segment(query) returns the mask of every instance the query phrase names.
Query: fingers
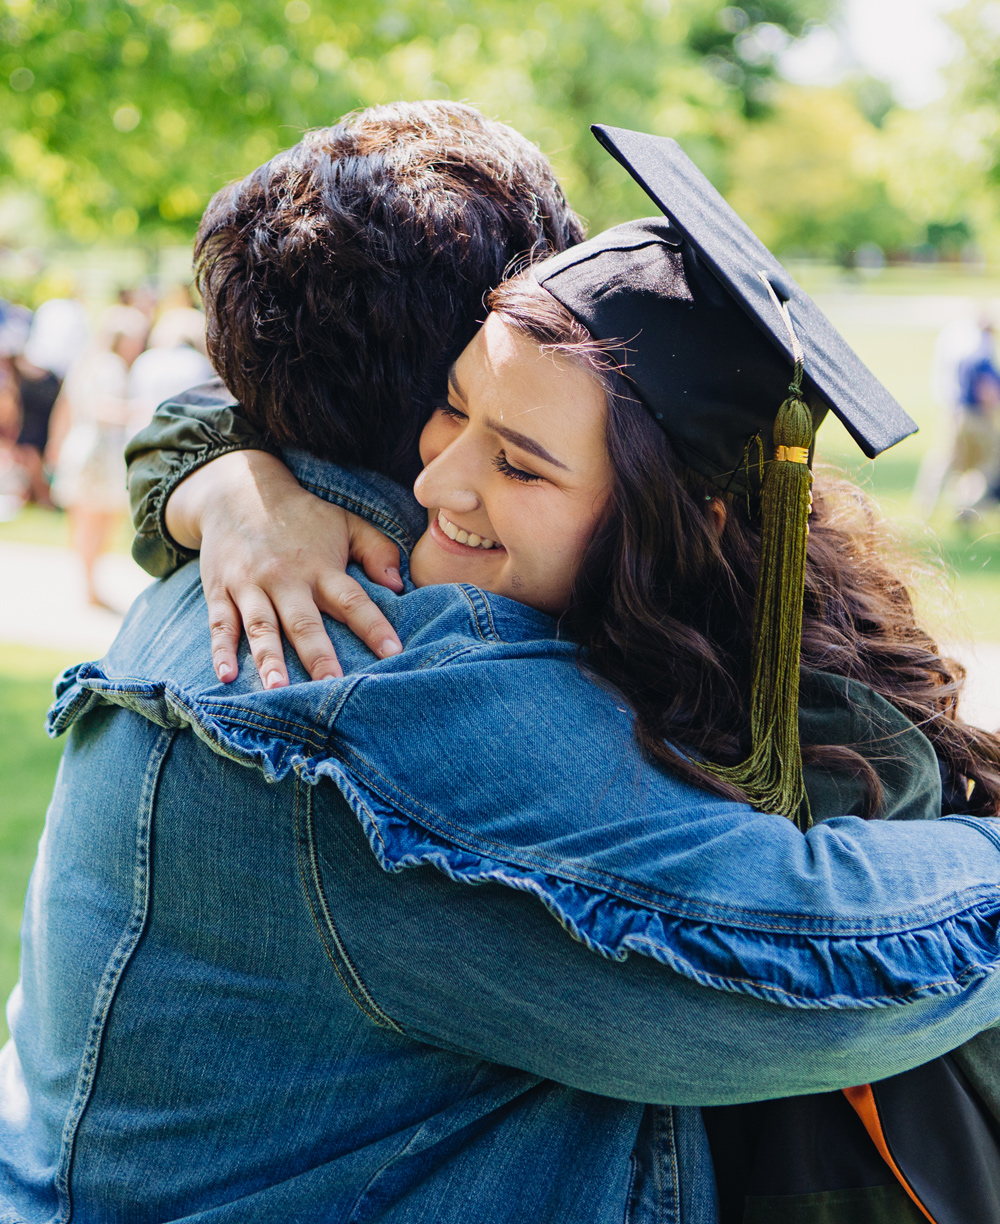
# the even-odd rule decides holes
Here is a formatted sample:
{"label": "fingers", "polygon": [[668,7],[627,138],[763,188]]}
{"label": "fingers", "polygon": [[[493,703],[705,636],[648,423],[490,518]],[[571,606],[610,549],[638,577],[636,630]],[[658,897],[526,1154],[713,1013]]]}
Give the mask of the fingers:
{"label": "fingers", "polygon": [[344,573],[327,576],[321,581],[318,593],[318,605],[330,616],[349,627],[356,636],[360,638],[377,657],[384,658],[400,653],[402,648],[399,638],[387,620],[358,583]]}
{"label": "fingers", "polygon": [[260,676],[264,688],[269,689],[288,685],[288,676],[285,664],[277,613],[269,598],[261,588],[250,586],[241,591],[238,607],[254,663]]}
{"label": "fingers", "polygon": [[371,524],[353,514],[348,514],[350,537],[350,556],[352,560],[362,565],[368,577],[373,581],[399,594],[404,590],[399,570],[399,551],[396,545]]}
{"label": "fingers", "polygon": [[265,688],[281,687],[289,683],[281,638],[282,630],[312,679],[316,680],[342,676],[343,672],[309,588],[304,585],[286,590],[277,608],[263,588],[248,585],[234,598],[226,590],[208,598],[213,664],[220,681],[228,684],[238,676],[238,652],[241,636],[245,631],[255,665]]}
{"label": "fingers", "polygon": [[241,634],[241,623],[239,611],[225,590],[217,595],[207,595],[207,599],[211,636],[211,646],[213,665],[219,680],[224,683],[231,683],[238,676],[238,650]]}
{"label": "fingers", "polygon": [[220,493],[213,483],[198,518],[201,544],[200,565],[210,615],[213,663],[220,680],[227,683],[236,678],[243,630],[265,689],[288,684],[282,632],[312,679],[340,677],[343,673],[321,617],[324,611],[351,629],[380,659],[400,653],[401,644],[390,624],[360,586],[345,573],[349,554],[362,563],[370,579],[401,593],[398,549],[371,525],[303,490],[279,463],[282,479],[252,480],[250,497],[240,483],[241,496],[232,496],[227,483]]}
{"label": "fingers", "polygon": [[276,607],[282,629],[303,666],[314,681],[343,675],[335,650],[325,628],[311,589],[304,585],[284,592]]}

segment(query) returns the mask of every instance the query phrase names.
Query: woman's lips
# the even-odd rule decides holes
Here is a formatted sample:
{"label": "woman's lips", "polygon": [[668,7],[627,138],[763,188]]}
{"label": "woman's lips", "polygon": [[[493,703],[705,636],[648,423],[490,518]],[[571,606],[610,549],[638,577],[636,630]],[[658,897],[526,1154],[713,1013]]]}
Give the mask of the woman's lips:
{"label": "woman's lips", "polygon": [[439,509],[436,520],[445,535],[461,544],[474,548],[480,548],[484,550],[491,550],[495,545],[495,541],[490,538],[482,537],[478,533],[470,532],[449,520],[443,510]]}
{"label": "woman's lips", "polygon": [[[469,533],[452,523],[441,510],[431,520],[429,528],[430,535],[436,544],[448,552],[468,558],[479,556],[487,557],[506,551],[499,542],[486,540],[473,533]],[[450,534],[451,530],[466,536],[469,541],[474,540],[478,543],[464,542],[459,538],[452,538]]]}

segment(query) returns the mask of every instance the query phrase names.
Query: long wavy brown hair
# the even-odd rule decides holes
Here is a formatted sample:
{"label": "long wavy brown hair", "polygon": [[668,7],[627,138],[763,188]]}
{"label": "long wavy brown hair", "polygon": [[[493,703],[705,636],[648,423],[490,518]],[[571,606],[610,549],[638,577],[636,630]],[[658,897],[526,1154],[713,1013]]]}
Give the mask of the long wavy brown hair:
{"label": "long wavy brown hair", "polygon": [[[670,443],[589,333],[527,274],[503,283],[486,302],[506,323],[544,348],[581,363],[603,381],[608,401],[607,440],[615,481],[606,512],[585,555],[562,626],[585,649],[587,666],[625,696],[634,711],[636,740],[651,759],[708,791],[743,800],[743,794],[701,770],[696,756],[722,763],[736,762],[747,751],[754,595],[760,540],[754,513],[746,497],[725,497],[725,523],[719,531],[718,490],[679,462]],[[816,479],[808,548],[801,665],[858,680],[882,696],[924,732],[941,762],[950,802],[975,815],[1000,815],[1000,738],[962,722],[957,711],[966,671],[957,661],[943,657],[933,638],[918,624],[907,583],[890,567],[898,551],[876,506],[856,485],[821,472]],[[863,782],[868,798],[864,815],[877,815],[882,791],[874,766],[858,752],[840,745],[814,745],[802,751],[806,763],[848,772]]]}

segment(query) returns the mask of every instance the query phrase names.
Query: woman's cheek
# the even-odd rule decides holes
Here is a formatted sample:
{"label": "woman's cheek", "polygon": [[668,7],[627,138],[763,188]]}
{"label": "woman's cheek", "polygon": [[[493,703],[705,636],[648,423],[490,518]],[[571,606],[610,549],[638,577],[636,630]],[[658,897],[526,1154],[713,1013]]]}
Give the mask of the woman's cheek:
{"label": "woman's cheek", "polygon": [[420,434],[418,449],[422,463],[426,466],[439,456],[444,450],[455,433],[453,423],[438,410],[430,418]]}

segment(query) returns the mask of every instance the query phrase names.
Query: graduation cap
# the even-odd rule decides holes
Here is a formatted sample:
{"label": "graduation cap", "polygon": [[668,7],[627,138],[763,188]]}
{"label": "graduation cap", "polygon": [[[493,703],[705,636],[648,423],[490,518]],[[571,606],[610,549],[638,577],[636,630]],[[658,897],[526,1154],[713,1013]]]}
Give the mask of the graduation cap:
{"label": "graduation cap", "polygon": [[686,463],[725,492],[753,487],[754,449],[759,453],[761,551],[755,608],[750,757],[733,767],[701,762],[703,768],[740,788],[755,807],[788,815],[804,830],[811,823],[803,780],[798,728],[798,690],[808,515],[812,504],[810,463],[815,428],[831,409],[870,459],[917,430],[915,424],[806,295],[673,140],[595,124],[595,137],[626,168],[664,215],[615,227],[536,266],[534,278],[604,343]]}

